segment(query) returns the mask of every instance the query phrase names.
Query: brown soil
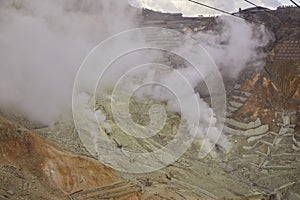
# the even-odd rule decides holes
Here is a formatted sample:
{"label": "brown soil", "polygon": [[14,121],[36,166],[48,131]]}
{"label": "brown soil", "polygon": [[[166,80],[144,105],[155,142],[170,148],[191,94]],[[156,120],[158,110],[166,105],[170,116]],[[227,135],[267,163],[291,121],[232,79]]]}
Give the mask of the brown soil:
{"label": "brown soil", "polygon": [[[44,197],[51,199],[66,199],[66,195],[68,195],[78,191],[102,187],[113,184],[115,182],[123,180],[118,177],[118,173],[113,170],[102,165],[96,161],[89,158],[84,157],[71,154],[42,140],[38,135],[31,131],[15,125],[3,118],[0,118],[0,145],[1,149],[0,160],[1,166],[8,168],[17,169],[18,173],[23,174],[21,177],[26,183],[26,177],[38,177],[38,181],[31,188],[38,188],[38,192],[30,193],[35,196],[28,196],[32,199],[38,199],[37,196]],[[14,193],[18,196],[18,188],[12,188],[8,187],[8,191],[0,191],[0,195],[4,196],[10,196],[6,193]],[[125,195],[126,199],[139,199],[140,194],[137,194],[131,195]],[[10,192],[9,190],[15,190],[17,191]],[[4,174],[2,175],[6,176],[9,174]]]}

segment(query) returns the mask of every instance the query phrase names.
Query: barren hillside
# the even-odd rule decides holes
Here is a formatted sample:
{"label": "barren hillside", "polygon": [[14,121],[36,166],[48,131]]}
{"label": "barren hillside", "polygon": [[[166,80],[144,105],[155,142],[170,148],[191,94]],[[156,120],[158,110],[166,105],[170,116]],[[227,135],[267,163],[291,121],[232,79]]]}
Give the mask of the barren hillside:
{"label": "barren hillside", "polygon": [[[294,8],[281,8],[275,11],[251,14],[249,18],[258,20],[267,24],[275,36],[275,40],[263,50],[267,55],[264,66],[257,66],[240,71],[237,80],[224,77],[228,103],[224,133],[229,139],[232,146],[230,151],[224,151],[218,144],[214,148],[214,154],[201,159],[198,156],[197,142],[176,162],[159,171],[142,174],[133,174],[116,171],[102,164],[89,153],[80,140],[72,120],[61,120],[51,126],[43,127],[30,123],[27,119],[9,114],[1,114],[0,121],[0,199],[70,199],[74,200],[93,199],[125,199],[132,200],[145,199],[149,200],[172,199],[212,199],[291,200],[300,199],[300,94],[300,9]],[[155,26],[172,29],[188,34],[214,30],[216,26],[216,18],[186,18],[178,14],[159,13],[148,10],[144,10],[138,18],[141,27]],[[151,138],[142,145],[140,140],[128,139],[118,129],[108,108],[110,104],[102,99],[97,99],[98,109],[105,113],[113,131],[106,133],[109,140],[121,149],[135,148],[136,151],[153,150],[168,142],[174,135],[159,136]],[[143,116],[148,114],[149,106],[130,102],[134,120],[145,122]],[[178,128],[179,115],[171,115],[172,119],[166,123],[165,132]],[[185,63],[169,56],[160,62],[177,67]],[[161,33],[156,33],[151,38],[160,37]]]}

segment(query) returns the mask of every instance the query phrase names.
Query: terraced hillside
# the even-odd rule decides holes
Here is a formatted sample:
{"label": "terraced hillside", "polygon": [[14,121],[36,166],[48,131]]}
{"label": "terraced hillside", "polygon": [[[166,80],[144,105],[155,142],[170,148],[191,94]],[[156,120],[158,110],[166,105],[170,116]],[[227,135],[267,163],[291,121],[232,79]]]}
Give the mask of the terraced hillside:
{"label": "terraced hillside", "polygon": [[[204,158],[199,158],[199,145],[196,141],[187,152],[174,163],[169,165],[165,168],[154,172],[141,174],[133,174],[116,171],[101,164],[93,157],[80,140],[72,119],[63,119],[48,127],[39,127],[23,121],[19,118],[6,115],[6,119],[0,116],[0,199],[71,199],[75,200],[88,199],[129,199],[133,200],[144,199],[149,200],[172,199],[200,199],[275,200],[293,200],[300,199],[300,118],[299,114],[300,96],[300,89],[299,32],[299,11],[294,8],[281,9],[268,13],[261,13],[250,16],[272,25],[276,40],[265,50],[270,54],[265,67],[242,71],[239,80],[229,82],[226,86],[228,104],[224,130],[224,134],[229,138],[231,145],[230,151],[226,151],[217,144],[214,148],[212,154]],[[96,108],[107,114],[107,122],[112,128],[104,131],[106,139],[123,153],[123,150],[132,150],[146,152],[159,148],[173,138],[173,130],[177,128],[180,116],[171,114],[171,120],[167,121],[163,134],[144,141],[128,138],[118,127],[112,117],[108,100],[99,98],[96,102]],[[193,32],[213,29],[215,18],[185,18],[177,14],[165,14],[144,10],[140,26],[156,26],[174,29],[184,33]],[[141,124],[146,123],[149,119],[147,115],[151,102],[143,104],[131,102],[131,111],[133,119]],[[181,67],[186,64],[167,55],[157,58],[157,62],[175,67]],[[149,35],[147,42],[154,43],[162,37],[160,32]],[[170,44],[165,40],[165,44],[170,48],[179,48],[175,43]],[[128,159],[131,162],[140,162]]]}

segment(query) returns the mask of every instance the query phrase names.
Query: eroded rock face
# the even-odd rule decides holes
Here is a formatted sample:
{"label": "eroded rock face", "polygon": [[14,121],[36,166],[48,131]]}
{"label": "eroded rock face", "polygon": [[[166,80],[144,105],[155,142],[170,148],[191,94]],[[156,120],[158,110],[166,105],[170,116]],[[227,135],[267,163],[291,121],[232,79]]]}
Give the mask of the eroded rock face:
{"label": "eroded rock face", "polygon": [[[32,199],[46,198],[51,199],[66,199],[66,196],[78,191],[96,188],[100,188],[104,186],[110,185],[117,181],[122,181],[117,177],[117,173],[113,170],[106,167],[94,160],[85,157],[74,155],[45,142],[35,133],[15,125],[3,118],[0,118],[0,144],[2,153],[0,155],[1,166],[0,175],[2,185],[1,186],[0,194],[4,198],[9,197],[17,199],[22,197],[26,197]],[[131,191],[131,193],[122,196],[135,199],[139,196],[138,192]]]}
{"label": "eroded rock face", "polygon": [[[242,107],[236,108],[235,112],[230,116],[238,121],[242,121],[248,123],[260,119],[262,124],[270,126],[269,128],[261,132],[255,131],[255,135],[245,135],[244,132],[240,132],[238,138],[234,134],[230,134],[237,144],[237,148],[232,154],[232,158],[236,157],[240,157],[239,165],[244,166],[249,176],[249,181],[265,188],[266,193],[275,195],[277,199],[297,199],[299,196],[299,186],[292,177],[297,177],[300,156],[299,151],[299,104],[300,106],[299,95],[300,82],[299,73],[299,61],[276,61],[268,63],[265,71],[254,72],[250,77],[240,81],[241,85],[233,90],[235,96],[234,100],[244,104]],[[236,126],[240,124],[227,122],[226,126]],[[247,101],[242,101],[241,97],[245,99],[247,95]],[[225,131],[230,132],[231,129]]]}
{"label": "eroded rock face", "polygon": [[254,74],[253,77],[245,81],[241,89],[242,91],[247,92],[251,92],[252,94],[242,108],[240,109],[239,114],[243,116],[250,116],[252,120],[254,119],[260,118],[266,123],[270,122],[275,119],[275,112],[283,109],[288,110],[292,112],[297,112],[299,108],[300,98],[300,78],[297,70],[300,64],[298,61],[283,61],[279,62],[274,62],[267,65],[265,74]]}

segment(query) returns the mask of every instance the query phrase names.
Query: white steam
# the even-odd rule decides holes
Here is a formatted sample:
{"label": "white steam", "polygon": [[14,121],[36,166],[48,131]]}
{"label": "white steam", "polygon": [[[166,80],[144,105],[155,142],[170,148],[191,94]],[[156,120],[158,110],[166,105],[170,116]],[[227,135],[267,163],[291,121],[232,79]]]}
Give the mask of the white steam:
{"label": "white steam", "polygon": [[200,32],[196,34],[192,35],[208,52],[212,57],[215,62],[221,71],[226,75],[235,78],[241,71],[247,67],[263,66],[266,55],[262,50],[269,42],[273,40],[273,35],[267,30],[265,26],[256,24],[252,24],[236,18],[232,17],[222,16],[217,18],[217,27],[213,30],[205,32]]}
{"label": "white steam", "polygon": [[37,0],[23,0],[19,1],[1,0],[0,5],[0,66],[1,70],[0,79],[0,108],[4,108],[10,111],[14,110],[22,113],[31,120],[40,122],[46,124],[52,123],[60,114],[69,110],[71,105],[71,93],[76,72],[85,57],[94,46],[111,35],[120,31],[125,30],[133,26],[132,19],[134,15],[128,8],[128,4],[124,1],[115,0],[103,1],[87,0],[83,1],[77,0],[65,0],[59,1],[47,0],[43,1]]}
{"label": "white steam", "polygon": [[[24,113],[30,120],[48,124],[54,123],[58,116],[70,110],[72,89],[76,73],[85,56],[101,41],[115,33],[134,27],[135,11],[131,11],[125,1],[113,0],[102,1],[90,0],[65,0],[59,1],[47,0],[43,1],[37,0],[29,0],[13,1],[5,0],[0,2],[0,67],[1,71],[0,78],[0,108]],[[249,24],[232,18],[220,17],[217,21],[219,25],[215,30],[191,35],[205,47],[221,70],[234,77],[243,69],[249,65],[261,65],[265,55],[257,49],[265,46],[271,38],[270,34],[263,27]],[[200,128],[197,136],[208,141],[207,145],[216,143],[218,130],[212,128],[208,130],[209,126],[215,127],[216,121],[213,110],[195,92],[188,92],[182,88],[179,98],[183,101],[187,101],[191,98],[196,97],[201,111]],[[179,112],[180,108],[173,96],[161,89],[154,87],[139,94],[141,100],[145,96],[150,96],[155,99],[167,101],[167,109],[171,112]],[[144,79],[164,80],[166,84],[177,84],[173,69],[163,76],[159,71],[160,77],[154,76],[155,72],[149,70]],[[194,72],[187,68],[181,68],[177,71],[187,77],[195,88],[203,79],[193,76]],[[113,76],[106,76],[104,87],[110,89],[114,86],[109,84],[123,74],[123,70],[112,70]],[[121,65],[126,69],[126,65],[131,66],[137,62],[129,57]],[[90,107],[86,107],[87,115],[92,119],[94,114]],[[102,114],[98,113],[100,121],[104,124],[105,118]],[[83,97],[83,102],[91,102],[87,94]],[[145,62],[147,56],[142,54],[138,59]],[[226,146],[226,138],[219,141],[222,146]],[[164,0],[159,6],[169,6],[171,1],[162,4]],[[203,66],[203,71],[210,71]],[[152,3],[155,1],[143,1],[147,3]],[[188,124],[190,119],[186,119]]]}

